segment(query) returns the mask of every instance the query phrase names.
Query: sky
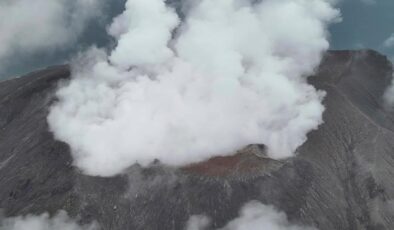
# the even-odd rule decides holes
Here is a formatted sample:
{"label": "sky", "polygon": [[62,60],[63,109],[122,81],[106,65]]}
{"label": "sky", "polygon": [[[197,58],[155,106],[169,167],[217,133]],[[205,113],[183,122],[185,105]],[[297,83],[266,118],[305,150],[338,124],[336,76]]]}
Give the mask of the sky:
{"label": "sky", "polygon": [[394,0],[342,0],[340,6],[343,18],[342,22],[331,26],[331,47],[334,49],[352,49],[369,48],[377,50],[385,54],[393,60],[394,54],[394,36],[392,37],[391,42],[388,40],[392,34],[394,34]]}
{"label": "sky", "polygon": [[[340,0],[339,6],[341,10],[343,19],[341,23],[334,24],[330,27],[331,37],[330,36],[331,49],[375,49],[386,55],[394,61],[394,13],[394,0]],[[81,33],[76,43],[69,44],[61,48],[55,47],[51,49],[39,50],[35,52],[15,52],[7,56],[8,64],[4,66],[0,66],[0,79],[5,79],[24,74],[34,70],[57,64],[67,63],[69,59],[75,55],[80,50],[94,44],[100,47],[107,45],[111,42],[110,38],[106,35],[106,25],[110,24],[112,18],[116,15],[120,14],[123,10],[124,0],[113,0],[110,4],[106,4],[103,8],[103,13],[98,17],[92,19]]]}

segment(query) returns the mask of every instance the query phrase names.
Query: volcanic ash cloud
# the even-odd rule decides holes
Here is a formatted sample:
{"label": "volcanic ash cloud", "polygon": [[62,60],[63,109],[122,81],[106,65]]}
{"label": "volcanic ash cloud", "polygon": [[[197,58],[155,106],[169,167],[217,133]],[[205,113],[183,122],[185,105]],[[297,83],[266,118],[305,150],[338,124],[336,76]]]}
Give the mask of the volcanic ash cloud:
{"label": "volcanic ash cloud", "polygon": [[305,79],[317,68],[323,53],[329,48],[326,27],[339,18],[339,12],[332,7],[331,1],[319,0],[265,0],[254,3],[238,0],[204,0],[189,4],[183,20],[161,0],[129,0],[123,13],[115,18],[108,31],[110,35],[117,39],[117,46],[109,53],[95,49],[89,50],[74,66],[72,80],[57,91],[58,102],[52,106],[48,119],[49,124],[57,139],[69,143],[77,166],[90,175],[110,176],[120,173],[128,167],[136,163],[146,166],[156,159],[165,164],[179,166],[201,161],[215,156],[232,154],[238,149],[252,143],[265,144],[269,150],[269,156],[273,158],[284,158],[292,156],[297,148],[306,140],[306,134],[321,124],[324,108],[321,103],[324,93],[315,90]]}

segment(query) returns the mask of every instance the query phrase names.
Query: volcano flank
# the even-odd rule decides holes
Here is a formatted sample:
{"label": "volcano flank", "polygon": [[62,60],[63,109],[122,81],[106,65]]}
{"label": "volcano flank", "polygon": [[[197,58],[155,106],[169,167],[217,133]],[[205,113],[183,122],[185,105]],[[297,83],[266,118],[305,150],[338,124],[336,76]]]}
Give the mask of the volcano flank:
{"label": "volcano flank", "polygon": [[316,130],[309,133],[307,141],[298,149],[295,157],[283,160],[273,160],[265,156],[265,146],[252,143],[232,156],[213,158],[207,161],[178,168],[166,166],[156,162],[146,169],[135,164],[122,175],[106,178],[83,175],[75,166],[68,145],[55,140],[48,128],[47,117],[50,106],[56,101],[54,94],[58,85],[70,78],[69,66],[55,66],[0,83],[0,208],[6,217],[48,212],[52,214],[64,209],[72,217],[79,217],[84,224],[96,220],[103,229],[123,230],[130,229],[185,229],[186,223],[191,215],[204,213],[212,219],[212,228],[220,228],[236,217],[243,204],[251,200],[256,200],[284,211],[292,222],[315,227],[321,230],[361,229],[370,230],[390,229],[394,224],[394,124],[394,113],[384,108],[383,95],[392,78],[392,66],[386,57],[372,50],[355,51],[328,51],[315,75],[309,78],[309,82],[317,88],[328,92],[323,102],[326,109],[323,115],[324,123]]}

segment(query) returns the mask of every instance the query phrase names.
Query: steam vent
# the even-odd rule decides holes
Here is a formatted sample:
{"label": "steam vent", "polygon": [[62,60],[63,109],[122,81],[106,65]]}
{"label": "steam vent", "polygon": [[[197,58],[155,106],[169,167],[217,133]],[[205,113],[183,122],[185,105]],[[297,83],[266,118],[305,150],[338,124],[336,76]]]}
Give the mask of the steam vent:
{"label": "steam vent", "polygon": [[56,100],[54,96],[57,85],[70,78],[69,66],[56,66],[32,73],[22,77],[0,82],[0,208],[4,218],[27,215],[55,214],[62,209],[82,224],[97,222],[101,229],[120,230],[129,230],[185,229],[190,216],[203,214],[210,218],[211,223],[208,229],[219,229],[238,216],[244,204],[253,200],[272,206],[284,212],[291,223],[323,230],[384,230],[394,229],[394,114],[384,109],[382,97],[392,78],[392,67],[387,58],[374,51],[365,50],[360,51],[331,51],[327,53],[316,75],[308,79],[314,86],[327,92],[324,102],[326,109],[323,116],[324,122],[318,129],[309,133],[307,141],[298,149],[295,157],[284,160],[272,160],[265,156],[265,147],[261,145],[249,145],[231,157],[216,157],[205,162],[177,168],[163,166],[158,162],[147,169],[136,165],[128,169],[124,175],[108,178],[85,176],[74,166],[68,145],[55,140],[48,128],[47,117],[50,105]]}

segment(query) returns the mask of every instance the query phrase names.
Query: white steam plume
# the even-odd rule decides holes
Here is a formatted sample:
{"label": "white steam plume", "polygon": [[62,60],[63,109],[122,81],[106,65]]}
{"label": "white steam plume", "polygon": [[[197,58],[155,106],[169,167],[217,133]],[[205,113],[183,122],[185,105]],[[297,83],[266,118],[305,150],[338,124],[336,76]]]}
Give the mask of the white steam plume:
{"label": "white steam plume", "polygon": [[23,56],[41,51],[53,51],[53,49],[62,49],[68,45],[73,44],[82,32],[87,22],[100,13],[101,5],[101,0],[34,0],[33,4],[31,0],[0,0],[0,70],[8,64],[6,60],[17,54],[23,54]]}
{"label": "white steam plume", "polygon": [[43,214],[39,216],[28,215],[28,216],[0,219],[0,230],[98,230],[100,229],[96,223],[85,225],[78,225],[75,221],[68,217],[67,213],[61,210],[57,215],[51,218],[48,214]]}
{"label": "white steam plume", "polygon": [[[288,221],[285,213],[277,211],[276,209],[271,206],[264,205],[258,202],[254,201],[246,204],[242,209],[239,217],[231,221],[223,228],[220,230],[316,230],[315,228],[300,226],[292,224]],[[208,229],[210,224],[209,218],[205,216],[197,215],[199,216],[192,216],[189,220],[187,224],[186,230],[201,230]]]}
{"label": "white steam plume", "polygon": [[163,0],[129,0],[124,13],[115,19],[109,30],[110,34],[118,39],[118,45],[108,56],[101,50],[91,50],[80,62],[84,64],[76,66],[70,83],[57,91],[58,102],[51,109],[48,120],[55,137],[70,144],[76,165],[88,174],[106,176],[118,174],[135,162],[146,166],[156,159],[165,164],[177,166],[205,160],[214,156],[232,154],[236,150],[252,143],[259,143],[267,145],[272,158],[283,158],[291,156],[306,139],[306,134],[321,124],[324,108],[321,103],[324,93],[317,91],[305,81],[318,66],[323,52],[329,48],[326,27],[340,16],[328,0],[266,0],[256,3],[244,0],[203,0],[195,2],[189,10],[183,22],[179,20],[175,12],[166,5]]}

